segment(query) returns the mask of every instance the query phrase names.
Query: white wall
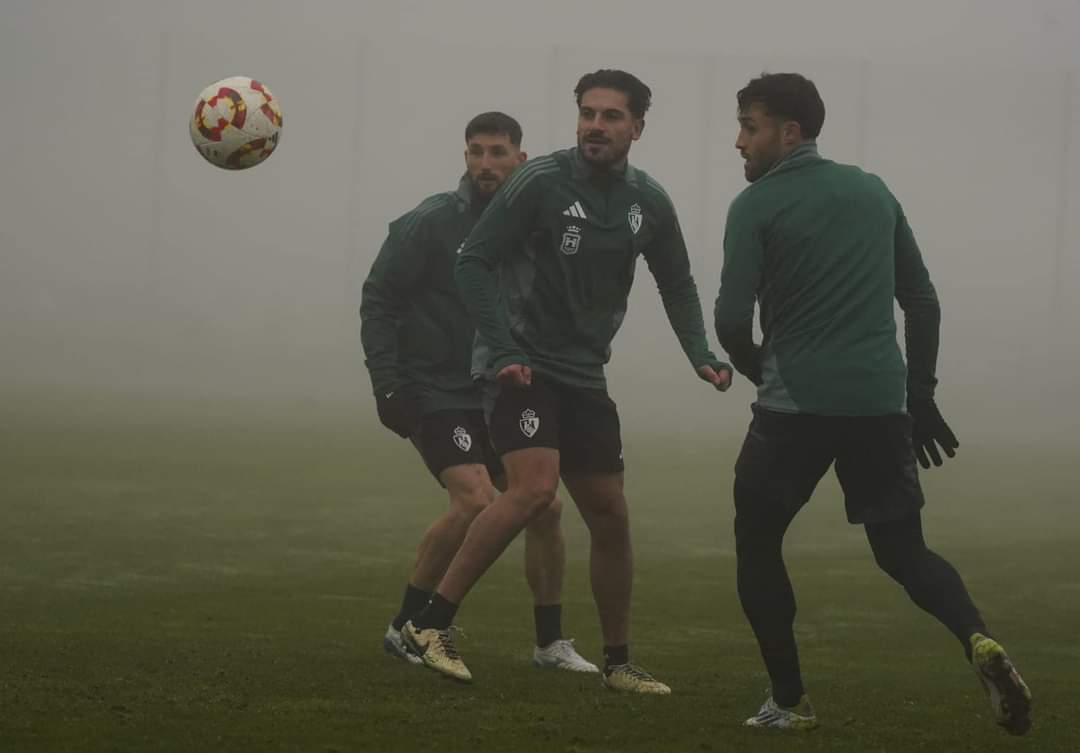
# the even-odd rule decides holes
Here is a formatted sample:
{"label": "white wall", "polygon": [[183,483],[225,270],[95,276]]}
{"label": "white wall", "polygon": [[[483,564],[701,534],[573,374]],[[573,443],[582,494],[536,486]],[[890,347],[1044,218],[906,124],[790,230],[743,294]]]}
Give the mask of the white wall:
{"label": "white wall", "polygon": [[[734,142],[734,92],[762,70],[798,70],[816,80],[828,107],[821,151],[834,159],[859,162],[885,179],[905,205],[943,300],[942,398],[975,426],[991,430],[1006,416],[1073,420],[1080,285],[1080,77],[1073,75],[1069,102],[1066,71],[1080,69],[1080,7],[1075,3],[954,2],[770,4],[553,2],[540,14],[534,4],[472,0],[467,3],[106,2],[10,1],[0,31],[0,90],[6,114],[0,148],[0,351],[6,355],[0,382],[368,399],[356,318],[359,286],[391,220],[433,192],[453,187],[462,169],[462,126],[477,111],[502,108],[522,120],[527,150],[538,154],[573,143],[572,87],[581,73],[603,66],[627,67],[654,87],[654,107],[631,158],[665,185],[679,208],[708,322],[719,275],[724,213],[743,184]],[[611,383],[630,425],[702,427],[742,424],[750,394],[745,384],[722,398],[691,381],[643,264],[625,327],[616,341]],[[196,93],[209,82],[233,74],[256,75],[273,89],[284,107],[282,146],[267,164],[243,173],[217,171],[200,160],[188,141],[187,120]]]}

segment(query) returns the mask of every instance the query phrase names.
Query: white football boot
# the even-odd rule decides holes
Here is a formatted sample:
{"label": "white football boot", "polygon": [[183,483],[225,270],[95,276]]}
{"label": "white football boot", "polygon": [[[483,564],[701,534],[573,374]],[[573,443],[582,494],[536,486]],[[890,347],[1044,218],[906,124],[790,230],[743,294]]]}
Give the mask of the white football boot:
{"label": "white football boot", "polygon": [[392,622],[388,627],[383,640],[383,647],[386,652],[411,664],[422,664],[421,659],[410,651],[408,649],[404,642],[401,632],[393,627]]}
{"label": "white football boot", "polygon": [[818,721],[810,702],[805,694],[801,697],[797,705],[793,707],[784,707],[777,704],[769,691],[766,701],[755,715],[745,720],[744,726],[759,728],[783,729],[803,731],[815,729],[818,725]]}
{"label": "white football boot", "polygon": [[532,665],[536,667],[560,669],[570,671],[588,673],[599,673],[599,668],[580,655],[573,646],[573,639],[557,639],[544,648],[534,647],[532,659]]}

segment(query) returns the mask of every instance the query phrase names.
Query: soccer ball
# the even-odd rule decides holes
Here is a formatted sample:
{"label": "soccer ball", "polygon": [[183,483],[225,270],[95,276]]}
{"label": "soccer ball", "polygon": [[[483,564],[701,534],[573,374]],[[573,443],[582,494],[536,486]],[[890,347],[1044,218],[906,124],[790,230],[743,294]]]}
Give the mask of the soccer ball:
{"label": "soccer ball", "polygon": [[195,147],[204,158],[215,166],[231,170],[247,169],[264,161],[277,148],[282,124],[282,116],[278,101],[266,86],[253,79],[239,76],[224,79],[205,88],[197,99],[190,123],[190,134]]}

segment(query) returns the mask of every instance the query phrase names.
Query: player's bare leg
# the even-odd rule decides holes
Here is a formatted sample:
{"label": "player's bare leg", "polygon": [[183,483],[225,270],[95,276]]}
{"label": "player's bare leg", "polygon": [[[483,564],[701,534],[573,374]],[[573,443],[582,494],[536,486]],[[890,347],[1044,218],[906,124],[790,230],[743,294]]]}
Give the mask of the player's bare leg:
{"label": "player's bare leg", "polygon": [[562,501],[557,498],[527,526],[525,533],[525,569],[526,579],[533,594],[535,606],[560,605],[565,566],[565,544],[562,533],[561,521]]}
{"label": "player's bare leg", "polygon": [[403,628],[403,637],[413,651],[420,655],[426,665],[456,679],[468,681],[471,675],[454,648],[449,628],[458,607],[471,588],[497,559],[516,536],[555,502],[558,483],[559,455],[557,450],[546,448],[527,448],[508,453],[501,457],[507,477],[508,489],[475,518],[428,606]]}
{"label": "player's bare leg", "polygon": [[536,643],[532,655],[532,664],[536,667],[595,673],[600,671],[598,667],[581,656],[574,647],[572,639],[563,637],[561,615],[561,596],[565,565],[565,545],[562,533],[561,520],[562,501],[557,498],[527,526],[525,533],[525,564],[526,578],[534,597],[534,619],[536,630]]}
{"label": "player's bare leg", "polygon": [[400,631],[408,619],[424,608],[430,598],[432,592],[464,539],[469,526],[477,515],[490,503],[494,496],[494,490],[486,467],[480,463],[447,467],[440,474],[440,479],[447,489],[449,500],[448,510],[430,525],[420,541],[415,562],[399,612],[388,627],[383,640],[384,649],[390,654],[414,663],[418,659],[406,651]]}
{"label": "player's bare leg", "polygon": [[516,536],[555,502],[558,483],[559,455],[557,450],[546,448],[528,448],[507,453],[502,458],[507,477],[507,490],[496,497],[493,503],[475,518],[461,546],[435,591],[449,602],[459,605],[472,587],[497,559]]}
{"label": "player's bare leg", "polygon": [[440,479],[446,487],[449,497],[449,506],[446,512],[434,521],[425,533],[419,544],[416,561],[409,581],[415,586],[429,592],[433,591],[460,547],[472,522],[493,500],[495,492],[486,468],[481,463],[448,467],[441,472]]}
{"label": "player's bare leg", "polygon": [[567,473],[562,478],[590,531],[590,572],[592,588],[600,619],[605,648],[604,684],[609,688],[634,692],[664,694],[671,693],[668,686],[655,680],[645,671],[629,662],[629,620],[633,575],[633,561],[627,504],[623,491],[623,473]]}
{"label": "player's bare leg", "polygon": [[[526,579],[533,594],[535,606],[561,604],[561,593],[565,567],[565,544],[561,529],[562,499],[557,498],[527,526],[525,542],[525,569]],[[506,475],[501,475],[492,480],[499,494],[507,491]]]}
{"label": "player's bare leg", "polygon": [[591,585],[599,614],[605,646],[627,645],[629,638],[629,613],[633,575],[632,547],[630,539],[628,510],[623,490],[623,473],[564,474],[564,481],[591,534],[590,567]]}

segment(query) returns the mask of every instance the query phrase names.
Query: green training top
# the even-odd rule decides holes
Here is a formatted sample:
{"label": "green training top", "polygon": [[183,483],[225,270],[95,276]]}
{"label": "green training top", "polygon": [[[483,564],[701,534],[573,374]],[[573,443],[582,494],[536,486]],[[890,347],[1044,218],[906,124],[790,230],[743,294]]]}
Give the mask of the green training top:
{"label": "green training top", "polygon": [[603,366],[610,360],[610,345],[623,320],[639,254],[643,255],[657,283],[669,321],[693,367],[717,363],[706,341],[699,297],[691,272],[687,251],[672,203],[660,185],[644,172],[629,165],[617,172],[595,172],[580,156],[576,148],[533,159],[517,170],[496,194],[469,237],[457,262],[456,278],[478,332],[472,374],[490,379],[505,366],[516,362],[571,386],[606,388]]}
{"label": "green training top", "polygon": [[479,408],[479,398],[469,371],[475,330],[459,297],[453,276],[454,262],[483,207],[474,202],[468,176],[462,178],[457,190],[433,195],[390,224],[388,237],[380,249],[362,289],[361,316],[361,339],[374,392],[384,394],[404,388],[418,402],[423,415],[438,410]]}
{"label": "green training top", "polygon": [[[905,411],[905,398],[933,397],[940,319],[937,296],[901,206],[878,176],[821,158],[814,143],[798,146],[765,175],[746,188],[732,203],[727,217],[721,285],[715,308],[715,323],[720,342],[738,369],[758,384],[758,403],[776,411],[845,416],[882,415]],[[897,343],[893,297],[904,310],[907,371]],[[759,349],[752,341],[752,320],[755,297],[759,303],[763,342]]]}

